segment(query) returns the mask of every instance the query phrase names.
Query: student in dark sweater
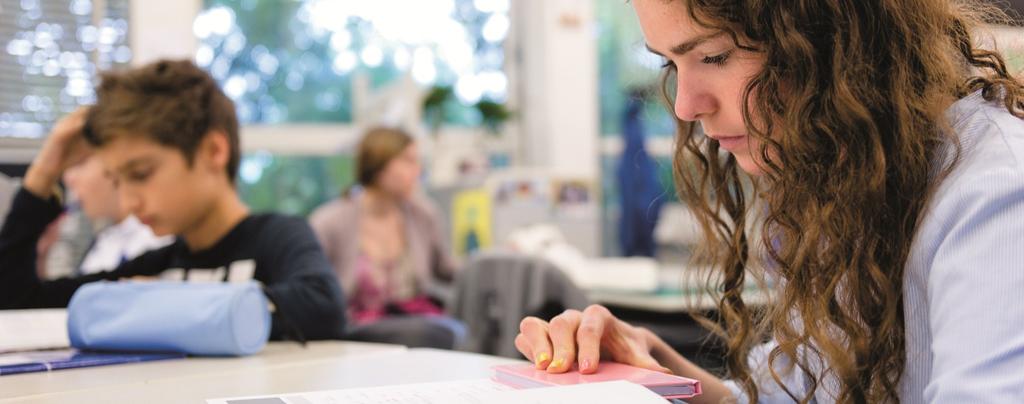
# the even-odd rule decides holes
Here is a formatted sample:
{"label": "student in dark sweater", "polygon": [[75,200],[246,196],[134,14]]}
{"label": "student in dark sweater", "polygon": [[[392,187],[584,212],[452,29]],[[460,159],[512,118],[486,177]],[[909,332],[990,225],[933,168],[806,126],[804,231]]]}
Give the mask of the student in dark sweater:
{"label": "student in dark sweater", "polygon": [[[305,220],[273,214],[252,215],[236,193],[235,180],[239,159],[238,125],[234,106],[210,76],[189,61],[161,61],[140,68],[105,74],[97,91],[97,105],[71,113],[54,128],[27,173],[0,232],[0,309],[65,307],[79,286],[94,281],[145,277],[193,282],[257,280],[262,283],[273,308],[271,339],[340,339],[344,330],[344,301],[337,279]],[[119,202],[159,235],[172,234],[178,237],[172,245],[143,254],[111,271],[41,282],[35,271],[35,244],[47,225],[59,216],[62,208],[58,179],[64,170],[93,152],[99,157],[118,186]]]}

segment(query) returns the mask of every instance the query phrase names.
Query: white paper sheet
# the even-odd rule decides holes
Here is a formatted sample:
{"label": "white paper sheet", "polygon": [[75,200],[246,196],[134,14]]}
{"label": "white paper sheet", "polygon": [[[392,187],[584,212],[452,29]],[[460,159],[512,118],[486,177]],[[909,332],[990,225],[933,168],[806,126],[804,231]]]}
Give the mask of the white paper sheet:
{"label": "white paper sheet", "polygon": [[67,329],[67,312],[63,309],[33,309],[31,310],[0,310],[0,353],[57,348],[65,348],[70,346]]}
{"label": "white paper sheet", "polygon": [[622,381],[521,390],[517,390],[486,379],[462,381],[403,385],[288,394],[272,396],[249,397],[206,400],[208,404],[430,404],[559,404],[582,402],[590,404],[616,404],[627,402],[634,404],[665,404],[665,400],[642,386]]}

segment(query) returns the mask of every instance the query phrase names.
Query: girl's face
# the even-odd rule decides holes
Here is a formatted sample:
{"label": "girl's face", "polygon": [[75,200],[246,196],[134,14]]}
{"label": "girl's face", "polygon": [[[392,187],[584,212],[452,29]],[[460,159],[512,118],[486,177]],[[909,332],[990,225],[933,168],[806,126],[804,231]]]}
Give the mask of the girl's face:
{"label": "girl's face", "polygon": [[632,3],[639,20],[649,49],[665,58],[667,67],[676,70],[676,80],[674,113],[679,119],[690,122],[699,121],[705,134],[719,143],[720,147],[732,153],[743,170],[755,176],[762,172],[759,162],[760,141],[748,135],[742,112],[744,90],[749,81],[763,66],[763,59],[757,54],[737,48],[728,34],[720,31],[712,31],[698,26],[689,16],[687,9],[676,1],[654,0],[636,0]]}
{"label": "girl's face", "polygon": [[422,171],[417,148],[415,143],[408,146],[398,155],[388,162],[384,169],[379,175],[377,179],[376,184],[380,189],[390,194],[400,198],[407,198],[411,197],[416,189],[419,178]]}
{"label": "girl's face", "polygon": [[126,214],[122,213],[118,200],[118,194],[113,181],[105,172],[103,163],[97,156],[93,155],[81,163],[66,170],[63,175],[64,181],[68,187],[78,198],[82,211],[90,220],[119,222]]}

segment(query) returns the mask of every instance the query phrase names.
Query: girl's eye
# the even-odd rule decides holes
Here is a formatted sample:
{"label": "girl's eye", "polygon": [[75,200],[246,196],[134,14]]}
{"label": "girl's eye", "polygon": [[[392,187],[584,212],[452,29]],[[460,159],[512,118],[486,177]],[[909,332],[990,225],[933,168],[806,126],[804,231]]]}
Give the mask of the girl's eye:
{"label": "girl's eye", "polygon": [[675,67],[675,65],[673,61],[669,60],[666,59],[663,63],[661,67],[663,69],[670,69]]}
{"label": "girl's eye", "polygon": [[705,57],[702,59],[702,63],[716,65],[720,67],[724,66],[726,62],[731,55],[732,50],[725,52],[718,55]]}

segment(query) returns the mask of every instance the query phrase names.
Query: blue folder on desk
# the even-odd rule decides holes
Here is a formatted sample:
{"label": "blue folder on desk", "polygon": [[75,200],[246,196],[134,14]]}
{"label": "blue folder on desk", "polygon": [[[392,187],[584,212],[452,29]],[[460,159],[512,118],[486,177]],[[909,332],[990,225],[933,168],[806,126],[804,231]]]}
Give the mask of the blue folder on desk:
{"label": "blue folder on desk", "polygon": [[187,355],[180,353],[144,353],[83,351],[75,349],[66,349],[62,350],[22,352],[0,355],[0,376],[24,373],[97,366],[120,364],[159,360],[183,358]]}

